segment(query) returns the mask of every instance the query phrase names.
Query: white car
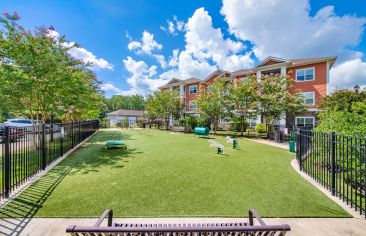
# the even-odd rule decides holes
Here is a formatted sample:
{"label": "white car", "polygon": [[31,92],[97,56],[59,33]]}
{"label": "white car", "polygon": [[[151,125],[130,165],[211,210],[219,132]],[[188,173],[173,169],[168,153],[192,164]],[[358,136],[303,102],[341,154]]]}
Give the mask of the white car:
{"label": "white car", "polygon": [[[32,121],[28,119],[10,119],[5,122],[4,123],[5,126],[18,127],[27,127],[32,126]],[[34,124],[37,124],[37,121],[34,121]]]}
{"label": "white car", "polygon": [[[26,119],[9,119],[3,124],[6,126],[13,127],[17,127],[21,128],[23,127],[27,127],[27,131],[33,131],[32,122],[32,120]],[[49,124],[45,124],[46,132],[48,132],[51,127]],[[37,125],[38,123],[35,119],[33,122],[34,125]],[[54,127],[59,127],[56,125],[54,125]]]}

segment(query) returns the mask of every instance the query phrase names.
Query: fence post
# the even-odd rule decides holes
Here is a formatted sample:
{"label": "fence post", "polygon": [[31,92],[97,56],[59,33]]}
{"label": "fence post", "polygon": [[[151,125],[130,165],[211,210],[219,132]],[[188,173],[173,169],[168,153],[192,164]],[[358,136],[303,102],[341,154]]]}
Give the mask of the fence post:
{"label": "fence post", "polygon": [[53,117],[54,119],[53,115],[51,115],[50,122],[50,142],[53,142],[54,140],[54,121]]}
{"label": "fence post", "polygon": [[299,129],[298,138],[298,154],[299,168],[301,172],[303,170],[302,161],[302,131],[303,130]]}
{"label": "fence post", "polygon": [[10,176],[11,172],[10,153],[10,144],[9,131],[9,127],[5,127],[5,148],[4,146],[5,155],[4,178],[4,194],[5,198],[7,198],[9,197],[10,189]]}
{"label": "fence post", "polygon": [[81,123],[79,119],[78,124],[78,143],[82,142],[81,141]]}
{"label": "fence post", "polygon": [[71,145],[73,149],[74,145],[74,123],[72,119],[71,124],[71,143],[73,145]]}
{"label": "fence post", "polygon": [[60,132],[60,142],[61,156],[63,156],[64,152],[63,146],[63,142],[65,131],[64,123],[61,123]]}
{"label": "fence post", "polygon": [[42,156],[41,163],[42,161],[41,166],[42,170],[45,170],[46,166],[46,142],[45,137],[46,139],[45,130],[45,125],[43,122],[42,127],[42,131],[41,148],[41,154]]}
{"label": "fence post", "polygon": [[335,165],[335,151],[336,145],[335,134],[333,131],[331,134],[331,168],[331,192],[334,197],[336,190],[336,186]]}

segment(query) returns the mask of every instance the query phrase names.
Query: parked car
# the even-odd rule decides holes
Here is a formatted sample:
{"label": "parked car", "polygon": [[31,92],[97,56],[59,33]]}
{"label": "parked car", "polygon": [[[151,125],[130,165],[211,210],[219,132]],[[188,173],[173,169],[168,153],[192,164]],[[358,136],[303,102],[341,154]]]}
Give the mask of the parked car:
{"label": "parked car", "polygon": [[[10,142],[13,142],[17,140],[23,136],[24,136],[24,132],[23,129],[12,128],[14,129],[10,129],[9,134]],[[5,140],[5,125],[1,124],[0,125],[0,143],[4,142]]]}
{"label": "parked car", "polygon": [[[31,127],[32,125],[32,121],[28,119],[10,119],[5,122],[4,123],[5,126],[18,127]],[[34,124],[37,124],[37,121],[34,121]]]}

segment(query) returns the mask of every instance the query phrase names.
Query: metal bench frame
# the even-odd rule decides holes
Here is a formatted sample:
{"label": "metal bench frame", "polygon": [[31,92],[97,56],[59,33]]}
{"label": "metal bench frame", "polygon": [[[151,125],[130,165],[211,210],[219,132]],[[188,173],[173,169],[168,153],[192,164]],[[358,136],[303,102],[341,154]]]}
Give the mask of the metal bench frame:
{"label": "metal bench frame", "polygon": [[[67,227],[66,232],[74,236],[83,235],[114,235],[112,236],[122,235],[126,236],[135,235],[149,236],[152,235],[156,236],[165,235],[199,235],[257,235],[284,235],[290,230],[290,226],[286,224],[278,225],[268,225],[264,222],[259,214],[253,209],[249,211],[249,223],[217,223],[211,224],[207,223],[199,224],[117,224],[113,224],[113,210],[107,209],[93,226],[86,226],[88,227],[72,225]],[[107,217],[107,227],[100,226],[101,224]],[[254,225],[254,219],[256,219],[259,225]]]}

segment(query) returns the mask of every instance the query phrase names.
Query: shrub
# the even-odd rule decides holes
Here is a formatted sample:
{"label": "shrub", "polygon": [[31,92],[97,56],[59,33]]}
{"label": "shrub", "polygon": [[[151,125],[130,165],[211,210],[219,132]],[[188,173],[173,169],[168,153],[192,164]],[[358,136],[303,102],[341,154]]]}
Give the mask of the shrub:
{"label": "shrub", "polygon": [[194,127],[198,126],[197,125],[197,117],[190,115],[186,115],[186,116],[181,118],[179,122],[180,125],[185,127],[185,132],[193,132]]}
{"label": "shrub", "polygon": [[258,124],[255,126],[255,130],[259,133],[266,133],[267,129],[266,130],[266,125],[264,124]]}
{"label": "shrub", "polygon": [[[241,124],[240,122],[232,121],[230,123],[230,131],[241,131]],[[248,127],[248,123],[246,122],[244,122],[243,125],[243,132],[245,132],[246,131]]]}

